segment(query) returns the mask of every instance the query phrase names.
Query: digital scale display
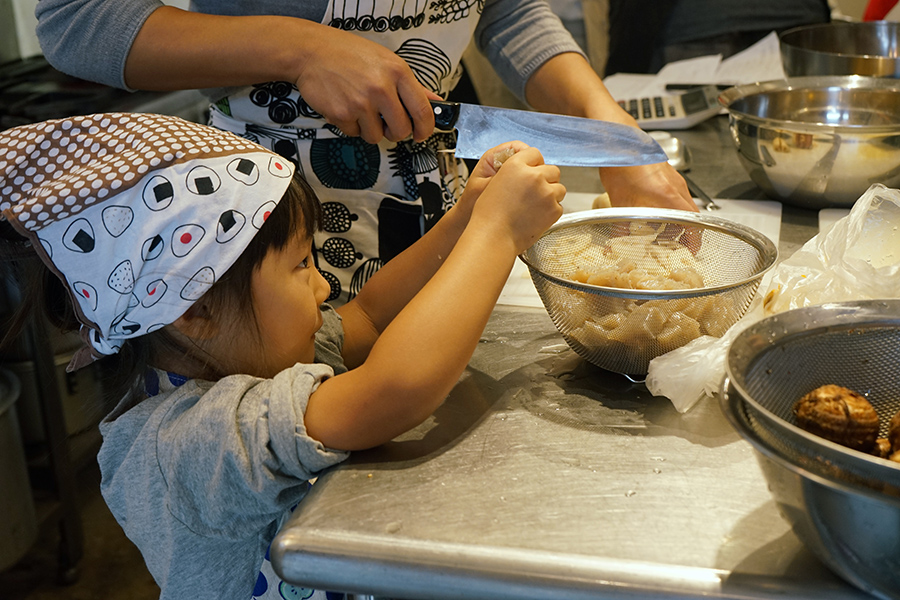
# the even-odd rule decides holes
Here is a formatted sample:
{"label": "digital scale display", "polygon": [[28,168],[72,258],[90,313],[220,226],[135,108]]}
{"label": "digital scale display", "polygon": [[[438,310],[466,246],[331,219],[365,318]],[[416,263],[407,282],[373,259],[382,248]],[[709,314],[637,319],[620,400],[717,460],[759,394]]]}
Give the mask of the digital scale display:
{"label": "digital scale display", "polygon": [[686,115],[693,114],[708,109],[710,106],[707,100],[705,92],[701,89],[689,91],[681,95],[681,100],[682,106]]}
{"label": "digital scale display", "polygon": [[706,85],[678,94],[671,94],[618,100],[619,105],[634,118],[642,129],[649,130],[661,129],[665,130],[676,129],[686,129],[718,114],[721,110],[717,100],[719,91],[716,85]]}

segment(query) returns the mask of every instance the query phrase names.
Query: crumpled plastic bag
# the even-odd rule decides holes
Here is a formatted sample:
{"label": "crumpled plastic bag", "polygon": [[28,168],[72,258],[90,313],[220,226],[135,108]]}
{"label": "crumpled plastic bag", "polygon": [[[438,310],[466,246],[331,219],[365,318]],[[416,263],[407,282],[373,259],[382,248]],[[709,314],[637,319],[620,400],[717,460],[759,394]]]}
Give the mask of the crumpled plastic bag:
{"label": "crumpled plastic bag", "polygon": [[696,339],[684,346],[654,359],[649,364],[646,384],[652,395],[668,397],[679,412],[684,413],[705,396],[717,394],[724,378],[726,356],[732,340],[748,326],[765,317],[791,309],[831,302],[865,299],[900,298],[900,191],[875,183],[858,199],[847,216],[838,221],[832,228],[813,237],[790,257],[778,264],[765,276],[746,314],[720,338],[705,336]]}

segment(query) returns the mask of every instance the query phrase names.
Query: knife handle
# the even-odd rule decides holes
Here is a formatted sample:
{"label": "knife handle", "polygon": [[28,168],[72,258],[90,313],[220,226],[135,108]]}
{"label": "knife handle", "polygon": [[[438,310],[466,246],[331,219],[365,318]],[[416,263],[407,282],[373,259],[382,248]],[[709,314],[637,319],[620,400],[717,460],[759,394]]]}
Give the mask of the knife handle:
{"label": "knife handle", "polygon": [[458,102],[438,101],[430,101],[435,119],[435,128],[444,131],[452,131],[459,117],[460,111],[460,106]]}

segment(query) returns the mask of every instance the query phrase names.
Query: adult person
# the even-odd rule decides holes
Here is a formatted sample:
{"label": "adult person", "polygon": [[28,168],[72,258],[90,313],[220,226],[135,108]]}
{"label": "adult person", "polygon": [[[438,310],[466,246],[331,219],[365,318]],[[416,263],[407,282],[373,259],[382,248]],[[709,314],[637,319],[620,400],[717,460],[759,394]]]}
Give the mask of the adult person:
{"label": "adult person", "polygon": [[620,72],[637,73],[654,73],[670,62],[701,56],[720,54],[725,58],[746,49],[773,31],[783,31],[795,26],[830,22],[831,9],[827,0],[610,0],[609,16],[610,28],[610,50],[605,72],[609,75]]}
{"label": "adult person", "polygon": [[[372,273],[423,234],[454,203],[467,176],[465,167],[452,158],[453,134],[435,132],[429,100],[447,96],[460,76],[460,56],[473,36],[508,86],[534,109],[637,125],[613,100],[575,42],[542,0],[194,0],[189,11],[161,4],[158,0],[40,0],[37,6],[38,34],[47,60],[61,71],[121,88],[150,90],[203,89],[212,101],[210,124],[249,138],[292,160],[320,195],[326,210],[325,233],[316,237],[318,266],[332,287],[331,301],[339,303],[354,296]],[[684,181],[666,162],[655,165],[601,169],[599,175],[614,204],[694,209]]]}

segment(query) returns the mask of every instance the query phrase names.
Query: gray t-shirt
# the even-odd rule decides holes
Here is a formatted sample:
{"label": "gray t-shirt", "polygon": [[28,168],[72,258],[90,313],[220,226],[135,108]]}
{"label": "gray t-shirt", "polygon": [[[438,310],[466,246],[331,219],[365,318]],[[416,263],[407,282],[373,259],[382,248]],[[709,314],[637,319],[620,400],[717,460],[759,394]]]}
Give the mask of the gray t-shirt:
{"label": "gray t-shirt", "polygon": [[329,307],[322,309],[325,323],[317,335],[317,360],[328,360],[330,364],[298,364],[267,380],[239,374],[214,382],[182,379],[159,370],[147,380],[150,397],[127,409],[117,409],[100,424],[103,442],[98,458],[102,474],[101,491],[115,518],[142,553],[148,568],[160,587],[162,600],[213,600],[250,598],[265,552],[283,520],[308,491],[309,482],[325,469],[345,460],[349,453],[329,449],[307,435],[303,421],[308,398],[324,379],[347,370],[339,356],[344,336],[339,316]]}
{"label": "gray t-shirt", "polygon": [[[158,0],[39,0],[36,12],[39,21],[37,32],[44,55],[52,65],[61,71],[85,79],[127,89],[124,80],[125,62],[135,37],[150,14],[163,4]],[[566,52],[583,52],[544,0],[485,0],[481,17],[475,33],[475,41],[509,89],[524,101],[525,84],[536,69],[553,56]],[[203,13],[226,15],[277,15],[298,17],[321,22],[329,0],[194,0],[191,5],[192,10]],[[231,90],[221,89],[204,91],[214,102]]]}

